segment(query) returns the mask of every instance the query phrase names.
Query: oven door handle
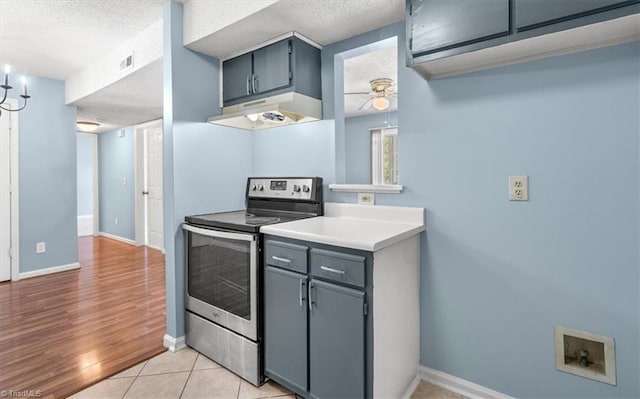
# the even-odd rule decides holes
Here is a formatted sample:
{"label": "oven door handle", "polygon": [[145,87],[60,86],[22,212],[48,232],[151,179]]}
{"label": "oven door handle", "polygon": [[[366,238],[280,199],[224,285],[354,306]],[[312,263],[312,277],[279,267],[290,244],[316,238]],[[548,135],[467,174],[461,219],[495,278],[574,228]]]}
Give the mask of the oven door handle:
{"label": "oven door handle", "polygon": [[202,235],[210,237],[223,238],[234,240],[239,240],[252,242],[255,241],[255,235],[250,233],[244,234],[233,233],[196,227],[186,224],[182,224],[182,228],[187,231]]}

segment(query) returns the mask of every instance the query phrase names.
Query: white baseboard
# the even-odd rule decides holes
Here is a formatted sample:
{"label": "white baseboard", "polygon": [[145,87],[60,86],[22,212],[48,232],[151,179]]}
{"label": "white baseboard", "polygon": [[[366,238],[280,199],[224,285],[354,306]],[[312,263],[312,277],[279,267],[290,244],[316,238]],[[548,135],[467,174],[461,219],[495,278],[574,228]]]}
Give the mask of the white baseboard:
{"label": "white baseboard", "polygon": [[19,273],[19,279],[29,278],[51,274],[66,271],[72,270],[81,268],[78,262],[74,263],[63,265],[46,268],[32,271]]}
{"label": "white baseboard", "polygon": [[93,215],[84,215],[82,216],[78,216],[78,236],[85,236],[92,235],[93,233]]}
{"label": "white baseboard", "polygon": [[111,239],[125,243],[131,245],[136,245],[135,241],[115,235],[107,233],[101,232],[99,232],[99,235],[103,237]]}
{"label": "white baseboard", "polygon": [[165,334],[163,340],[163,345],[168,348],[171,352],[176,352],[185,348],[186,348],[185,339],[185,337],[183,336],[176,338],[173,337],[167,334]]}
{"label": "white baseboard", "polygon": [[413,392],[421,379],[430,383],[446,389],[450,391],[461,395],[466,398],[473,399],[515,399],[510,396],[471,382],[440,371],[423,366],[419,366],[418,371],[417,380],[415,386],[409,388],[407,399]]}
{"label": "white baseboard", "polygon": [[422,379],[420,375],[420,374],[419,370],[418,373],[411,383],[406,391],[402,396],[402,399],[410,399],[412,395]]}
{"label": "white baseboard", "polygon": [[147,247],[155,250],[162,251],[160,252],[164,253],[164,249],[156,246],[151,245],[147,245]]}

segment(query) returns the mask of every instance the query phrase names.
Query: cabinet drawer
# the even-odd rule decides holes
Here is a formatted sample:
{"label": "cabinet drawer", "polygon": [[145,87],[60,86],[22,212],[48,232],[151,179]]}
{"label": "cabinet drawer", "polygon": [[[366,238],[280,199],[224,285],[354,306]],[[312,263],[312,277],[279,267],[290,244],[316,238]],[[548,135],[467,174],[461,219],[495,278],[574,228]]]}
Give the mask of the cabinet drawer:
{"label": "cabinet drawer", "polygon": [[337,252],[312,248],[310,258],[312,275],[334,281],[361,287],[365,287],[365,257]]}
{"label": "cabinet drawer", "polygon": [[265,244],[265,263],[271,265],[303,273],[307,273],[307,253],[308,247],[271,240],[267,240]]}

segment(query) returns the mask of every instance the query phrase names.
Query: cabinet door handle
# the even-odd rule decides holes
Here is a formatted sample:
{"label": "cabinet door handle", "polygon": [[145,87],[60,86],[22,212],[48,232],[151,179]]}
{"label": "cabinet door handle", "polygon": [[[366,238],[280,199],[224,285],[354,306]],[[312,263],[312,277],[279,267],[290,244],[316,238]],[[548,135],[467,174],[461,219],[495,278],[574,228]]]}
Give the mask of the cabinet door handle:
{"label": "cabinet door handle", "polygon": [[291,263],[292,261],[290,259],[278,257],[279,256],[272,256],[272,259],[276,261],[287,263]]}
{"label": "cabinet door handle", "polygon": [[324,266],[320,266],[321,270],[332,273],[343,275],[345,274],[345,271],[343,270],[335,269],[330,267]]}
{"label": "cabinet door handle", "polygon": [[258,93],[259,89],[259,76],[254,74],[253,76],[252,83],[252,87],[253,93]]}
{"label": "cabinet door handle", "polygon": [[304,306],[303,304],[304,300],[303,295],[303,287],[305,284],[304,279],[300,279],[299,282],[299,306]]}
{"label": "cabinet door handle", "polygon": [[246,91],[247,95],[251,94],[251,76],[247,76],[246,85]]}
{"label": "cabinet door handle", "polygon": [[309,282],[308,287],[308,305],[309,311],[312,311],[312,307],[313,303],[312,298],[312,291],[313,285],[312,287],[312,282]]}

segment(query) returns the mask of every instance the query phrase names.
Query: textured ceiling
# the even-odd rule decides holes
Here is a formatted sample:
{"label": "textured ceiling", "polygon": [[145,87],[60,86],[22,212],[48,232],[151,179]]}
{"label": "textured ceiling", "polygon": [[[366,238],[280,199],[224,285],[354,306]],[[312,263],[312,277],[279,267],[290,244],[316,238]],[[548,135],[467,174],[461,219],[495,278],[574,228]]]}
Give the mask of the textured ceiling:
{"label": "textured ceiling", "polygon": [[[381,112],[372,107],[366,107],[360,111],[359,108],[368,101],[371,96],[368,94],[345,94],[356,92],[370,92],[371,88],[370,81],[377,78],[390,78],[397,84],[397,67],[398,63],[397,52],[397,44],[393,46],[381,49],[350,58],[344,59],[344,87],[345,97],[344,101],[346,117],[351,117],[377,113]],[[397,111],[397,97],[388,97],[390,105],[386,112]],[[393,88],[397,93],[397,85]]]}
{"label": "textured ceiling", "polygon": [[[45,77],[64,80],[111,51],[162,18],[162,6],[167,0],[0,0],[0,63],[10,63],[14,70]],[[204,53],[224,58],[287,32],[297,31],[324,46],[403,19],[405,0],[281,0],[276,3],[191,44],[190,47]],[[135,124],[162,117],[162,72],[160,60],[93,94],[74,102],[78,109],[78,119],[98,120],[101,124],[99,131]],[[368,78],[359,78],[378,64],[386,62],[387,57],[375,56],[373,60],[365,62],[361,72],[354,73],[360,83],[365,82],[364,90],[368,90]],[[242,4],[241,0],[181,0],[177,2],[213,1],[228,6]]]}
{"label": "textured ceiling", "polygon": [[77,112],[78,120],[98,121],[101,125],[96,132],[102,132],[123,126],[129,126],[156,119],[162,118],[163,109],[162,98],[163,85],[162,76],[163,71],[162,60],[158,60],[131,74],[111,85],[74,103],[78,107]]}
{"label": "textured ceiling", "polygon": [[0,63],[10,63],[15,70],[30,74],[64,80],[72,75],[102,55],[109,52],[152,24],[162,18],[162,6],[166,0],[0,0]]}
{"label": "textured ceiling", "polygon": [[[189,44],[188,47],[197,51],[224,59],[270,39],[292,31],[298,32],[324,46],[402,20],[404,16],[405,0],[281,0],[276,3],[229,26],[213,34]],[[213,1],[211,0],[190,0],[194,1]],[[215,18],[215,14],[209,17]]]}

